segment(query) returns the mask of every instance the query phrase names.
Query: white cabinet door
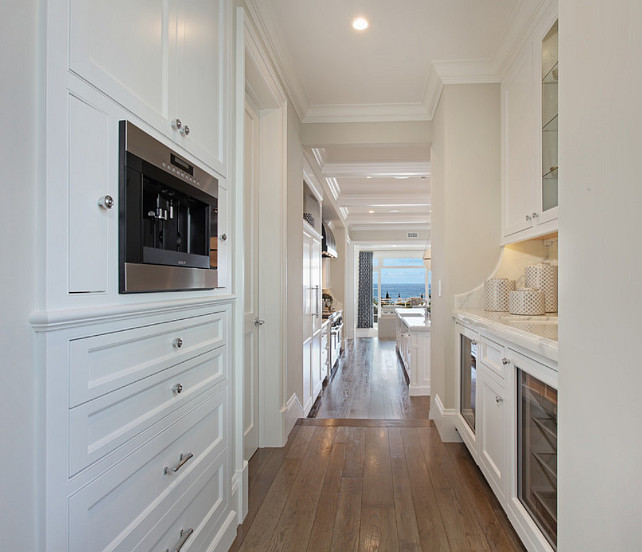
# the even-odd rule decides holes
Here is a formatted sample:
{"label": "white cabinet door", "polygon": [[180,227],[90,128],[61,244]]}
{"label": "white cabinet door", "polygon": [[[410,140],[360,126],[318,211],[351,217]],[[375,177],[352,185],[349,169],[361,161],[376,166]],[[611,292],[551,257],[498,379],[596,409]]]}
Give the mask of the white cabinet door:
{"label": "white cabinet door", "polygon": [[497,383],[485,366],[481,364],[479,372],[478,383],[479,417],[478,435],[479,457],[480,467],[500,501],[503,502],[505,495],[506,465],[506,442],[507,438],[505,392],[504,388]]}
{"label": "white cabinet door", "polygon": [[188,150],[220,173],[225,174],[226,141],[224,137],[225,128],[226,82],[226,55],[225,0],[182,0],[177,4],[176,33],[176,54],[175,73],[170,75],[170,107],[169,120],[179,118],[189,129],[189,135],[174,132],[175,139]]}
{"label": "white cabinet door", "polygon": [[531,227],[533,223],[533,214],[537,199],[536,194],[537,175],[536,156],[537,149],[536,100],[533,78],[534,54],[532,43],[528,43],[515,63],[512,71],[502,85],[503,201],[503,233],[504,237]]}

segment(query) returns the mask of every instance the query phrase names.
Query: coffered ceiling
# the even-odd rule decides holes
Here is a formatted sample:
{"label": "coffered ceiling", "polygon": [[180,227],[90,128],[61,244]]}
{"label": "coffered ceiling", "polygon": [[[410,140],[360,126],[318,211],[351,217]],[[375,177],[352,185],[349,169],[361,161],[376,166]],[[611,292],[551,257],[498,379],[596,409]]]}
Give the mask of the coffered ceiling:
{"label": "coffered ceiling", "polygon": [[[545,0],[246,0],[247,8],[258,25],[292,103],[302,123],[333,123],[421,121],[431,120],[444,84],[500,82],[507,65]],[[307,148],[306,154],[321,174],[334,210],[345,225],[352,229],[389,229],[428,230],[430,226],[430,142],[424,144],[373,144],[336,145],[324,143]],[[368,30],[356,31],[350,24],[357,15],[369,20]]]}

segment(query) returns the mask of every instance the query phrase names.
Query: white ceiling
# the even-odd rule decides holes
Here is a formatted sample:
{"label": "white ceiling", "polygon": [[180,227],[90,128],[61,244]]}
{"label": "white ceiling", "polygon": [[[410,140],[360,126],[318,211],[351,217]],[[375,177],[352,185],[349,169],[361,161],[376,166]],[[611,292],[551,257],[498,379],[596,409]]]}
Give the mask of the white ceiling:
{"label": "white ceiling", "polygon": [[[500,82],[509,58],[520,44],[526,30],[543,4],[543,0],[246,0],[247,7],[259,21],[289,97],[302,122],[354,122],[431,120],[444,84]],[[322,145],[307,152],[318,166],[340,217],[350,229],[405,228],[409,231],[430,229],[430,143],[398,145]],[[371,26],[363,32],[355,31],[350,24],[357,15],[367,18]],[[394,176],[410,177],[402,180]]]}

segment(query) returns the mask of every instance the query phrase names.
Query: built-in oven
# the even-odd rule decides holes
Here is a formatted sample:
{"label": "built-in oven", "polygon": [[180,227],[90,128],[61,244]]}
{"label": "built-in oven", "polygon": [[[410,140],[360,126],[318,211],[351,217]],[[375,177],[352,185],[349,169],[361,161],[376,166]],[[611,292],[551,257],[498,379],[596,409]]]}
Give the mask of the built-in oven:
{"label": "built-in oven", "polygon": [[183,157],[128,121],[121,121],[119,128],[119,194],[119,292],[126,293],[211,289],[217,287],[217,244],[218,180],[212,175],[189,162]]}

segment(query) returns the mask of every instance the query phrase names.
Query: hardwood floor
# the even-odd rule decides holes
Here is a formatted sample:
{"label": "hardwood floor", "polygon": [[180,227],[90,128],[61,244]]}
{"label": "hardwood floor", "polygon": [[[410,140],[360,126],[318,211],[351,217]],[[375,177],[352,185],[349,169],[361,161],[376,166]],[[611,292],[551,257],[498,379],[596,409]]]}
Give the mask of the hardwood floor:
{"label": "hardwood floor", "polygon": [[347,341],[345,350],[340,358],[336,372],[324,388],[320,399],[311,410],[311,417],[323,418],[407,419],[428,419],[429,397],[409,397],[408,386],[403,369],[396,353],[394,340],[381,340],[374,338],[359,338]]}
{"label": "hardwood floor", "polygon": [[442,444],[435,426],[428,419],[428,398],[410,398],[394,352],[394,342],[360,339],[349,344],[342,363],[318,406],[318,418],[299,419],[285,447],[259,449],[249,461],[249,512],[230,550],[234,552],[276,551],[309,552],[375,552],[417,551],[434,552],[508,552],[525,550],[488,485],[463,444]]}

